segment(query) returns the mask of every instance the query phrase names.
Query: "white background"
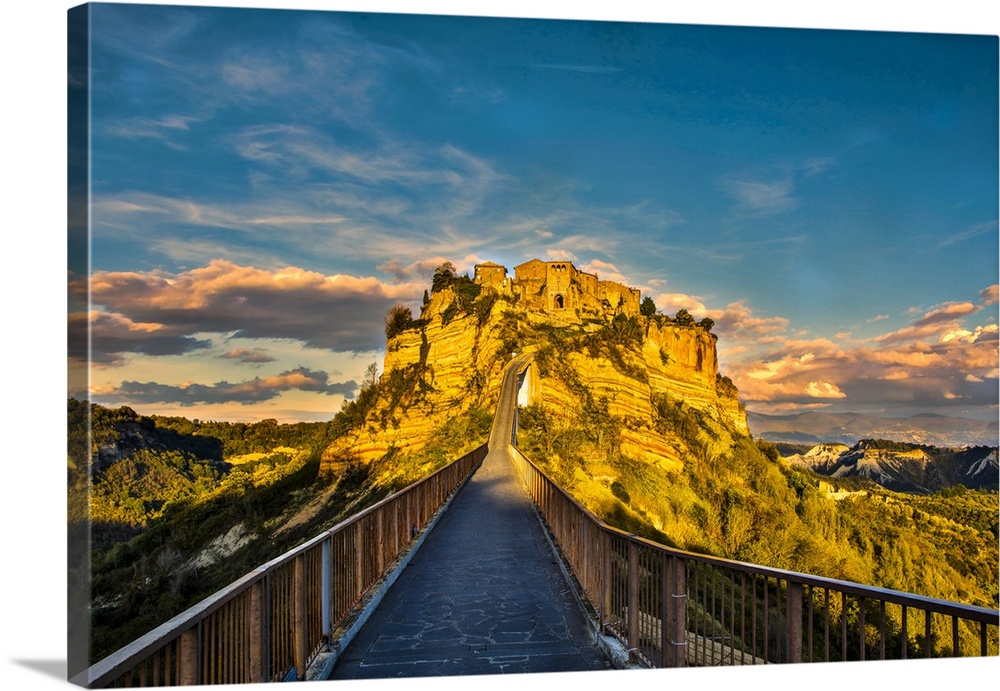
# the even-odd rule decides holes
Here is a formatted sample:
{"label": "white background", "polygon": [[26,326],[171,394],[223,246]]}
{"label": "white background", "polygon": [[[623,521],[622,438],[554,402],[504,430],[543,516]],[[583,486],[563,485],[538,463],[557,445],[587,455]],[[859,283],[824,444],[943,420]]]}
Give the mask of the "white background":
{"label": "white background", "polygon": [[[66,687],[65,540],[65,240],[65,140],[66,11],[76,3],[53,0],[22,1],[9,4],[0,23],[3,79],[0,83],[3,147],[0,151],[3,210],[2,291],[3,395],[0,399],[3,529],[0,599],[2,687],[15,690]],[[212,5],[565,18],[967,33],[998,35],[999,15],[996,2],[963,0],[927,3],[844,0],[836,3],[750,2],[703,0],[653,10],[647,0],[617,0],[599,3],[588,0],[481,0],[475,3],[451,1],[316,0],[248,2],[190,0],[163,4]],[[806,665],[764,670],[699,670],[561,675],[526,675],[513,680],[496,677],[456,678],[433,682],[436,688],[506,687],[509,682],[533,687],[574,685],[595,689],[615,685],[718,687],[725,684],[742,688],[807,686],[811,689],[874,688],[903,684],[911,688],[944,688],[956,684],[990,684],[1000,677],[1000,658],[946,662],[928,662]],[[399,688],[392,682],[355,682],[350,688]],[[429,688],[432,682],[423,679],[417,686]]]}

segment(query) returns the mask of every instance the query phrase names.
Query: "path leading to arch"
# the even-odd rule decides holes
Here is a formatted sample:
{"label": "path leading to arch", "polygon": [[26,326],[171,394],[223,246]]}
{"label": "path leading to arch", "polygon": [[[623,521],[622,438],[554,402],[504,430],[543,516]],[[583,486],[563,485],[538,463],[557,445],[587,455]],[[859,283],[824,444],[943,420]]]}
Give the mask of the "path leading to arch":
{"label": "path leading to arch", "polygon": [[[595,643],[589,625],[548,544],[526,493],[520,484],[508,456],[506,440],[510,439],[509,423],[495,427],[490,454],[462,490],[333,669],[332,679],[598,670],[611,669],[611,663]],[[508,375],[499,409],[512,399]]]}

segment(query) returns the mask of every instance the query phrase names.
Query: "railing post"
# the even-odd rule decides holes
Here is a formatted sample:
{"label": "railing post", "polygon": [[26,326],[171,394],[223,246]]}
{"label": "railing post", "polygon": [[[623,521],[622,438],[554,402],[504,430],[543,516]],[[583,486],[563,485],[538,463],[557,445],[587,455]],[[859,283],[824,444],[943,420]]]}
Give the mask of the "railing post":
{"label": "railing post", "polygon": [[660,668],[671,667],[672,657],[671,635],[673,631],[672,619],[674,614],[675,603],[673,601],[673,566],[672,557],[662,552],[661,557],[661,577],[660,598],[661,602],[660,621],[660,643],[661,653]]}
{"label": "railing post", "polygon": [[367,519],[363,517],[353,523],[352,530],[354,537],[354,555],[355,562],[354,597],[356,602],[364,592],[364,552],[365,548],[361,524]]}
{"label": "railing post", "polygon": [[786,591],[786,621],[787,643],[787,661],[791,663],[802,663],[802,601],[803,587],[801,583],[788,580]]}
{"label": "railing post", "polygon": [[671,599],[674,604],[673,628],[674,634],[674,667],[687,667],[688,654],[687,617],[688,600],[687,585],[687,562],[679,557],[670,557],[674,564],[674,595]]}
{"label": "railing post", "polygon": [[329,642],[332,635],[331,607],[332,599],[332,536],[328,536],[322,543],[321,592],[321,618],[322,634]]}
{"label": "railing post", "polygon": [[602,597],[601,618],[602,632],[604,626],[610,622],[610,615],[612,608],[612,559],[611,555],[612,545],[612,539],[610,533],[605,530],[601,530],[602,554],[602,582],[601,593]]}
{"label": "railing post", "polygon": [[687,576],[687,566],[686,561],[680,558],[675,558],[676,572],[675,592],[677,604],[675,639],[680,643],[678,666],[683,667],[687,666],[688,595]]}
{"label": "railing post", "polygon": [[264,677],[265,641],[263,612],[262,614],[263,586],[262,581],[257,581],[250,586],[249,612],[248,622],[249,630],[249,673],[252,683],[258,683],[266,681]]}
{"label": "railing post", "polygon": [[307,655],[307,625],[305,575],[305,561],[303,556],[298,556],[293,563],[293,573],[292,604],[294,657],[297,680],[304,680]]}
{"label": "railing post", "polygon": [[670,645],[673,652],[672,667],[685,667],[687,663],[687,647],[688,643],[687,630],[687,604],[686,561],[675,555],[671,555],[668,560],[671,585],[671,595],[669,599],[670,613],[669,617]]}
{"label": "railing post", "polygon": [[179,685],[190,686],[199,684],[199,625],[197,624],[180,635],[179,643]]}
{"label": "railing post", "polygon": [[631,538],[628,542],[628,588],[627,592],[628,610],[628,646],[630,650],[639,648],[639,603],[638,566],[638,544]]}
{"label": "railing post", "polygon": [[384,514],[384,510],[380,508],[375,513],[376,525],[375,547],[376,555],[376,571],[379,575],[383,572],[385,565],[385,559],[384,550],[385,544],[384,533],[385,527]]}

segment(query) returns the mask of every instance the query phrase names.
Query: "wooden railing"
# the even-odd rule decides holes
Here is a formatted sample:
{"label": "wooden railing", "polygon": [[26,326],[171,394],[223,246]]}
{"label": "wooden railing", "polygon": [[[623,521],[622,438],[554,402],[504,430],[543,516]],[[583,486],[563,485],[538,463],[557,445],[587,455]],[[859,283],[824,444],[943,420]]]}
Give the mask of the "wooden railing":
{"label": "wooden railing", "polygon": [[575,575],[603,631],[621,641],[635,661],[654,667],[757,664],[792,662],[998,655],[999,611],[707,556],[670,548],[611,527],[594,516],[556,484],[518,450],[512,447],[512,460],[556,544]]}
{"label": "wooden railing", "polygon": [[303,678],[312,659],[332,640],[369,591],[432,520],[442,506],[480,464],[488,451],[484,445],[431,475],[386,498],[313,539],[262,566],[81,673],[73,682],[91,688],[261,682]]}

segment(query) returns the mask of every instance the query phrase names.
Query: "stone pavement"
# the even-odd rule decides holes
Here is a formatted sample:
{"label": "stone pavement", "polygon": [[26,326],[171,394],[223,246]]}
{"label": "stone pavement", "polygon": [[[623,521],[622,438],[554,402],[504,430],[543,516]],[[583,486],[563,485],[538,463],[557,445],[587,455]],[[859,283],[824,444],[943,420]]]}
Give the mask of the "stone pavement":
{"label": "stone pavement", "polygon": [[331,674],[331,679],[347,679],[595,670],[612,669],[611,664],[595,643],[591,629],[547,542],[527,495],[518,481],[504,445],[499,444],[459,494],[373,614],[338,661]]}

